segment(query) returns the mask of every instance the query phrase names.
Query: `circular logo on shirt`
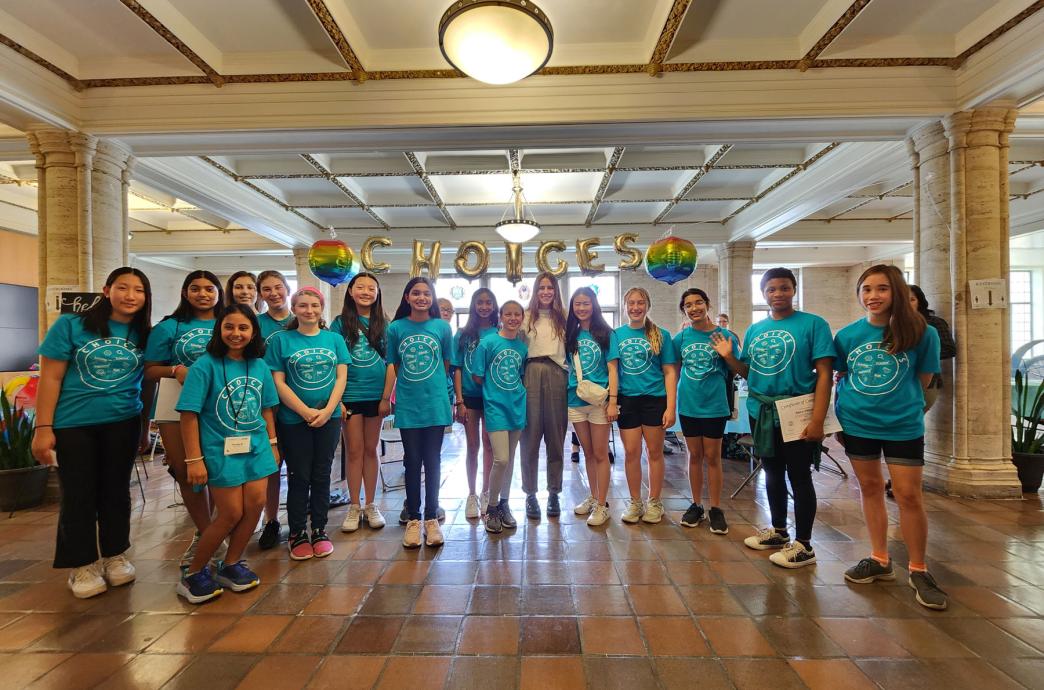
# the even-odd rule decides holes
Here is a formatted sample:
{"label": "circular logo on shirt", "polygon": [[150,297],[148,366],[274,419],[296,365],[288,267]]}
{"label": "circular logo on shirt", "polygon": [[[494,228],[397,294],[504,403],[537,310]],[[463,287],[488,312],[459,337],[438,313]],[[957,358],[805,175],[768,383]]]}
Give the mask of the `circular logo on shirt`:
{"label": "circular logo on shirt", "polygon": [[320,389],[332,383],[336,377],[336,355],[331,349],[315,347],[298,350],[287,360],[287,370],[292,384],[300,389],[311,390]]}
{"label": "circular logo on shirt", "polygon": [[688,379],[696,381],[704,379],[716,369],[716,360],[719,356],[709,343],[701,342],[696,342],[686,346],[682,350],[682,373]]}
{"label": "circular logo on shirt", "polygon": [[213,333],[213,328],[193,328],[181,335],[174,345],[174,358],[183,364],[192,364],[204,353]]}
{"label": "circular logo on shirt", "polygon": [[464,369],[468,372],[472,372],[477,373],[474,367],[474,354],[476,351],[479,344],[477,340],[468,345],[464,357]]}
{"label": "circular logo on shirt", "polygon": [[262,427],[265,423],[261,415],[262,381],[252,377],[243,376],[232,379],[226,386],[222,388],[215,403],[215,413],[220,424],[230,431],[236,432],[253,431]]}
{"label": "circular logo on shirt", "polygon": [[905,352],[894,356],[881,348],[880,340],[863,344],[855,349],[847,356],[848,378],[854,390],[866,395],[884,395],[892,392],[898,388],[909,369],[909,360]]}
{"label": "circular logo on shirt", "polygon": [[780,329],[766,331],[753,338],[748,345],[750,368],[760,375],[773,376],[784,371],[793,358],[796,348],[796,343],[793,337],[788,331]]}
{"label": "circular logo on shirt", "polygon": [[619,345],[620,360],[623,372],[629,375],[636,375],[641,374],[650,368],[652,356],[652,346],[645,338],[637,337],[633,337],[622,340]]}
{"label": "circular logo on shirt", "polygon": [[412,382],[419,382],[431,377],[441,365],[440,348],[438,341],[431,336],[424,334],[417,334],[405,338],[400,344],[398,350],[401,363],[402,374],[405,379]]}
{"label": "circular logo on shirt", "polygon": [[374,366],[380,362],[380,357],[377,351],[370,346],[365,333],[360,331],[358,339],[355,345],[351,348],[350,353],[352,366],[363,368]]}
{"label": "circular logo on shirt", "polygon": [[110,389],[134,375],[141,362],[141,355],[134,344],[122,337],[111,337],[91,340],[76,351],[77,367],[81,381],[88,387],[101,390]]}
{"label": "circular logo on shirt", "polygon": [[578,341],[577,347],[580,361],[583,372],[591,372],[600,362],[602,358],[602,353],[600,348],[594,340],[584,339]]}
{"label": "circular logo on shirt", "polygon": [[521,373],[523,365],[522,355],[514,349],[504,349],[495,355],[490,365],[490,376],[497,387],[506,391],[518,390],[521,386]]}

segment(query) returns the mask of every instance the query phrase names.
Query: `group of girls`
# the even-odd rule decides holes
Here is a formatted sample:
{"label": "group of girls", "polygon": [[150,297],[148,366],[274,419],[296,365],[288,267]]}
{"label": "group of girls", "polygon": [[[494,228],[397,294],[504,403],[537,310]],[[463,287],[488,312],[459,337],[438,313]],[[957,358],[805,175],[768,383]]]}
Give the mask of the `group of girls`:
{"label": "group of girls", "polygon": [[[748,379],[748,408],[755,447],[764,464],[772,524],[743,541],[750,549],[773,550],[771,562],[792,569],[816,562],[811,540],[817,502],[810,469],[818,460],[835,370],[838,374],[836,409],[844,431],[840,436],[860,483],[872,552],[844,574],[853,583],[895,579],[888,551],[881,454],[890,468],[916,601],[930,608],[946,608],[946,596],[925,569],[927,524],[921,494],[925,388],[939,369],[939,336],[917,311],[917,299],[894,266],[873,266],[859,278],[857,296],[868,315],[832,336],[823,318],[793,309],[797,281],[789,269],[771,269],[760,282],[770,316],[747,329],[741,355],[736,336],[712,322],[710,298],[697,287],[684,291],[679,306],[689,323],[673,338],[649,319],[650,296],[636,287],[624,293],[626,325],[611,329],[591,288],[578,288],[564,307],[556,276],[539,274],[528,310],[512,300],[499,307],[487,288],[474,292],[466,326],[455,336],[441,315],[434,286],[426,277],[409,280],[391,322],[386,324],[378,279],[362,272],[350,281],[341,313],[327,330],[322,293],[310,287],[290,293],[279,272],[234,274],[224,288],[214,274],[199,270],[186,276],[176,310],[152,329],[149,279],[137,269],[119,268],[107,278],[102,302],[84,314],[59,316],[40,346],[41,378],[33,451],[40,462],[57,463],[63,493],[54,567],[72,569],[68,583],[76,597],[91,597],[135,578],[129,559],[129,478],[135,454],[144,443],[152,383],[169,377],[180,383],[179,421],[159,424],[169,469],[176,479],[197,532],[181,561],[185,571],[177,591],[191,603],[258,586],[259,580],[241,557],[263,511],[262,549],[278,544],[279,463],[284,452],[288,468],[289,552],[294,560],[328,556],[334,547],[326,531],[331,463],[340,433],[348,450],[349,509],[341,530],[386,524],[375,502],[380,421],[393,410],[403,439],[406,488],[404,547],[439,546],[444,540],[438,518],[443,430],[455,419],[466,426],[468,494],[464,513],[495,533],[518,525],[508,506],[516,446],[520,443],[526,516],[540,518],[537,484],[540,443],[547,447],[547,515],[559,515],[566,419],[571,423],[584,450],[589,496],[573,508],[593,527],[609,521],[609,431],[614,421],[621,427],[629,499],[621,518],[626,523],[662,521],[663,433],[679,420],[688,448],[692,502],[680,522],[690,528],[709,518],[712,533],[729,532],[722,507],[721,441],[730,411],[727,394],[734,372]],[[798,441],[783,441],[774,404],[779,399],[815,392],[812,418]],[[787,479],[795,505],[795,538],[787,528]],[[643,441],[649,466],[647,499],[641,498]],[[708,473],[709,512],[702,506],[704,462]],[[477,493],[479,449],[483,455],[482,494]]]}

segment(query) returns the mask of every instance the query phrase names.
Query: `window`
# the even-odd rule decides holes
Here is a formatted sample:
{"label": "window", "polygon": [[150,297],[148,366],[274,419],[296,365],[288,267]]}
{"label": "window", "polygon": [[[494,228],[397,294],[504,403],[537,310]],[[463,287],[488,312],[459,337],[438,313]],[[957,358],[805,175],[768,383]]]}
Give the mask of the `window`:
{"label": "window", "polygon": [[469,307],[473,293],[482,285],[477,281],[470,281],[466,279],[457,277],[439,277],[435,284],[438,297],[449,299],[453,304],[454,308],[458,310],[462,309],[466,312]]}
{"label": "window", "polygon": [[489,287],[493,292],[497,300],[498,307],[508,301],[513,300],[522,304],[523,308],[528,307],[532,294],[532,289],[533,277],[524,278],[516,284],[513,285],[506,277],[493,277],[489,279]]}
{"label": "window", "polygon": [[1016,270],[1009,273],[1009,302],[1011,325],[1011,346],[1013,351],[1033,339],[1033,311],[1032,272],[1027,270]]}
{"label": "window", "polygon": [[752,312],[751,323],[755,323],[768,317],[770,310],[761,290],[760,281],[765,271],[756,271],[751,273],[752,300],[753,308]]}

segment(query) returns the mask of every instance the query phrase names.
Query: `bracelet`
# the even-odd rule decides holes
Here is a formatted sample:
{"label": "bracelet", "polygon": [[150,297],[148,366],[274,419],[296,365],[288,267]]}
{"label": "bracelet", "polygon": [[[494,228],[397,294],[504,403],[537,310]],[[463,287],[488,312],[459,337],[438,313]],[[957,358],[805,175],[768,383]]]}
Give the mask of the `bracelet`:
{"label": "bracelet", "polygon": [[201,462],[204,460],[204,456],[201,456],[197,458],[186,458],[184,461],[186,465]]}
{"label": "bracelet", "polygon": [[270,437],[269,439],[270,445],[277,445],[279,440],[275,437]]}
{"label": "bracelet", "polygon": [[53,424],[39,424],[35,425],[34,430],[36,429],[43,428],[53,428]]}

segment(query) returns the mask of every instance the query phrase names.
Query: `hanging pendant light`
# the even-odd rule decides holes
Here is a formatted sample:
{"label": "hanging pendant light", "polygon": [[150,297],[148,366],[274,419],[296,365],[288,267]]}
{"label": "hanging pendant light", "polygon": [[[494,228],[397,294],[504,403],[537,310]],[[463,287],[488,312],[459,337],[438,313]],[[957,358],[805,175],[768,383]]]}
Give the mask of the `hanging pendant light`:
{"label": "hanging pendant light", "polygon": [[[529,241],[539,234],[541,227],[530,214],[530,218],[525,218],[525,207],[519,172],[513,171],[513,191],[512,206],[506,210],[502,219],[494,227],[497,233],[508,242],[519,244]],[[509,213],[513,214],[512,218],[507,217]]]}
{"label": "hanging pendant light", "polygon": [[446,10],[439,23],[439,46],[446,60],[455,68],[475,79],[490,84],[509,84],[527,77],[543,67],[549,61],[553,47],[553,30],[545,13],[529,0],[458,0]]}

